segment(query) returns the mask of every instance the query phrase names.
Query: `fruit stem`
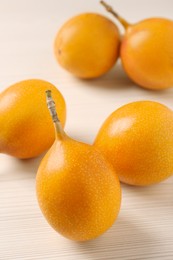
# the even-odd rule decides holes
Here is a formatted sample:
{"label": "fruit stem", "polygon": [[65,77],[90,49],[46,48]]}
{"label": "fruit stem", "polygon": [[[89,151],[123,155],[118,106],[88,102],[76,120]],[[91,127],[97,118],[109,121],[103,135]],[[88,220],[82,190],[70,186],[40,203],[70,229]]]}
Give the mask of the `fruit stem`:
{"label": "fruit stem", "polygon": [[46,98],[47,106],[49,110],[51,116],[54,124],[56,137],[58,139],[62,139],[65,135],[65,133],[63,129],[60,121],[57,114],[56,109],[55,103],[52,97],[51,90],[47,90],[46,93]]}
{"label": "fruit stem", "polygon": [[117,20],[118,18],[118,21],[122,24],[125,29],[127,29],[130,25],[129,23],[116,12],[115,12],[113,8],[104,1],[101,0],[100,3],[104,6],[106,10],[112,14],[113,14],[114,18],[115,16]]}

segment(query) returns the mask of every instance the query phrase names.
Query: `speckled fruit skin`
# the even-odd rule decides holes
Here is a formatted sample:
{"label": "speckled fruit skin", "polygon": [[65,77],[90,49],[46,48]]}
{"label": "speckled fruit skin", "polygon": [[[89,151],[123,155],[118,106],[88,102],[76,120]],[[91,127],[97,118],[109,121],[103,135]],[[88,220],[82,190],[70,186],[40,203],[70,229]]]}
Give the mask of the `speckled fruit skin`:
{"label": "speckled fruit skin", "polygon": [[121,181],[128,184],[135,185],[142,185],[140,186],[148,185],[160,182],[167,178],[173,174],[173,112],[162,104],[156,102],[146,101],[138,101],[123,106],[111,114],[102,126],[96,138],[94,145],[103,152],[106,157],[112,164]]}
{"label": "speckled fruit skin", "polygon": [[93,239],[97,237],[107,230],[114,222],[117,217],[120,208],[121,194],[120,183],[112,167],[100,152],[92,146],[77,142],[67,137],[62,140],[56,140],[52,147],[43,159],[39,168],[36,179],[36,183],[37,195],[40,207],[46,219],[53,228],[67,238],[78,241],[83,241]]}
{"label": "speckled fruit skin", "polygon": [[47,89],[51,89],[55,100],[57,104],[58,113],[60,118],[63,126],[65,124],[66,114],[66,108],[64,99],[60,92],[57,89],[57,88],[48,82],[41,80],[34,79],[32,80],[27,80],[19,82],[11,86],[5,90],[0,94],[0,152],[11,155],[18,158],[29,158],[37,156],[49,148],[53,144],[54,140],[54,129],[49,113],[47,109],[45,98],[45,92]]}
{"label": "speckled fruit skin", "polygon": [[119,33],[116,25],[112,21],[105,17],[101,15],[93,13],[85,13],[74,17],[65,23],[56,36],[54,48],[56,57],[60,65],[67,70],[76,76],[82,78],[94,78],[102,75],[108,71],[112,67],[116,61],[119,55]]}
{"label": "speckled fruit skin", "polygon": [[145,88],[152,89],[163,89],[173,87],[173,25],[173,21],[167,19],[159,18],[152,18],[140,22],[134,25],[130,25],[127,29],[121,45],[120,54],[123,66],[126,72],[132,80],[141,86]]}

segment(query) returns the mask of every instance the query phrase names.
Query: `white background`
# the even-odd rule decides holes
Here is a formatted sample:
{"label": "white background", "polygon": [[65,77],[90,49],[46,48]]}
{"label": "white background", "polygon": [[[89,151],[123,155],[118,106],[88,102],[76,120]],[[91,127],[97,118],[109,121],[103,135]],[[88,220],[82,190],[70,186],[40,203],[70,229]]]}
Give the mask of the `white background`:
{"label": "white background", "polygon": [[[35,193],[35,175],[42,156],[40,158],[21,161],[5,155],[0,155],[0,259],[4,260],[27,259],[53,260],[62,259],[72,260],[85,259],[116,259],[120,260],[151,259],[173,260],[173,177],[163,183],[150,187],[138,188],[122,185],[123,193],[122,209],[117,221],[111,229],[98,239],[85,243],[76,243],[63,238],[50,228],[41,214],[37,204]],[[155,92],[142,89],[136,86],[125,76],[120,64],[105,76],[96,80],[84,81],[75,78],[60,68],[56,62],[53,53],[53,43],[56,32],[65,21],[75,14],[90,11],[102,13],[110,17],[97,1],[91,0],[62,0],[17,0],[13,1],[0,0],[0,89],[2,90],[11,84],[23,79],[36,78],[45,79],[56,85],[64,95],[67,105],[67,119],[66,130],[68,134],[77,139],[85,142],[92,143],[100,126],[107,116],[118,107],[128,102],[143,99],[160,101],[173,109],[173,89]],[[110,2],[129,22],[135,22],[148,17],[161,16],[173,19],[173,0],[150,0],[140,1],[134,0],[128,1],[119,0]]]}

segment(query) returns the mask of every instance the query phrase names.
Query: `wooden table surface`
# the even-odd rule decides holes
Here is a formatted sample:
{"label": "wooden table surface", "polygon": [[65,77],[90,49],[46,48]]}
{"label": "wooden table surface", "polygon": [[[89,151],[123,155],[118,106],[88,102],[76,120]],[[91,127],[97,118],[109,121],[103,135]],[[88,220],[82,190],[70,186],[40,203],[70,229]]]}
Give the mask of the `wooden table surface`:
{"label": "wooden table surface", "polygon": [[[18,259],[27,260],[35,259],[46,260],[55,260],[59,259],[70,260],[91,260],[102,259],[133,260],[138,259],[173,260],[173,178],[154,186],[139,188],[122,185],[123,193],[122,208],[117,221],[110,230],[96,240],[84,243],[77,243],[68,240],[59,235],[47,224],[40,211],[37,203],[35,191],[35,176],[41,159],[43,155],[38,158],[23,161],[1,154],[0,159],[0,260],[14,260]],[[110,113],[123,104],[137,100],[154,100],[162,102],[173,109],[173,88],[162,92],[147,91],[136,86],[125,76],[120,63],[108,74],[96,80],[84,81],[75,78],[60,68],[55,61],[52,47],[55,34],[62,23],[75,14],[87,11],[94,11],[106,14],[97,1],[89,0],[72,1],[62,0],[42,0],[32,1],[16,0],[12,1],[0,0],[0,89],[2,90],[11,84],[23,79],[36,78],[48,80],[57,86],[65,97],[68,111],[66,129],[67,133],[77,139],[85,142],[92,143],[101,124]],[[146,17],[159,16],[173,18],[173,0],[155,1],[156,0],[137,1],[113,0],[108,2],[113,4],[119,12],[132,22],[140,20]]]}

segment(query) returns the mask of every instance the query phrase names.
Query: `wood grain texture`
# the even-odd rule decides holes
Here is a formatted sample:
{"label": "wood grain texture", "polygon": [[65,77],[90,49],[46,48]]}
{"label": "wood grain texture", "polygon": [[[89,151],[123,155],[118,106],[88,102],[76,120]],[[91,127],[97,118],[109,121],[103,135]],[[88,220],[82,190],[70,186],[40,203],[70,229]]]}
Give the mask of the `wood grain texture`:
{"label": "wood grain texture", "polygon": [[[90,260],[102,259],[133,260],[145,260],[149,259],[160,260],[173,260],[173,178],[154,186],[142,188],[138,188],[122,185],[123,193],[122,209],[117,221],[111,229],[98,239],[84,243],[76,243],[63,238],[50,228],[40,212],[36,199],[35,190],[35,177],[38,166],[43,155],[35,159],[21,161],[5,155],[0,155],[0,260],[48,260]],[[67,8],[69,1],[65,0],[56,1],[52,0],[46,1],[29,1],[17,0],[9,2],[4,0],[0,0],[0,29],[1,33],[0,50],[0,90],[19,80],[30,78],[39,78],[47,80],[56,85],[65,97],[68,111],[66,129],[67,133],[77,139],[85,142],[92,143],[99,128],[106,117],[114,110],[125,103],[137,100],[154,100],[162,102],[173,109],[173,89],[162,92],[147,91],[135,86],[125,75],[119,63],[110,73],[97,80],[85,81],[76,79],[64,71],[57,65],[53,55],[52,44],[55,34],[61,23],[74,14],[85,11],[94,10],[105,14],[104,10],[99,6],[97,1],[90,0],[72,1],[72,8]],[[124,8],[128,2],[121,0],[116,2],[116,8],[131,21],[139,20],[140,17],[155,16],[165,16],[171,18],[173,5],[171,0],[157,1],[157,11],[155,7],[156,1],[142,1],[132,0],[128,8]],[[134,9],[135,4],[138,9],[138,14]],[[109,2],[115,5],[115,0]]]}

